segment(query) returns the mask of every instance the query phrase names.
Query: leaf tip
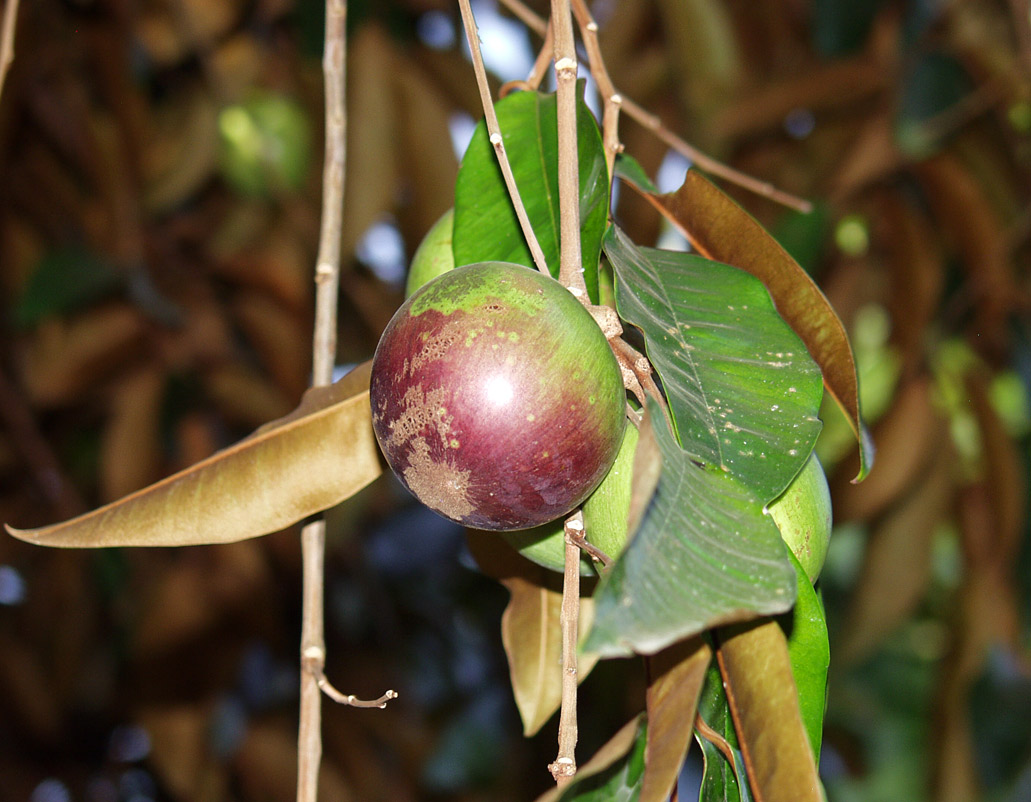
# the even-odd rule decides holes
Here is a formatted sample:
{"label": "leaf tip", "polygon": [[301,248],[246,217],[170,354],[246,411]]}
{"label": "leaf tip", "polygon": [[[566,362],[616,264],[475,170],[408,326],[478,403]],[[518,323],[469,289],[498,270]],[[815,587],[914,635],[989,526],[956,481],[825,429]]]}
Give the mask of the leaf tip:
{"label": "leaf tip", "polygon": [[859,427],[859,450],[860,466],[859,471],[855,477],[851,480],[851,484],[857,484],[863,481],[868,475],[874,464],[875,459],[876,449],[873,439],[868,429],[864,424],[860,422]]}

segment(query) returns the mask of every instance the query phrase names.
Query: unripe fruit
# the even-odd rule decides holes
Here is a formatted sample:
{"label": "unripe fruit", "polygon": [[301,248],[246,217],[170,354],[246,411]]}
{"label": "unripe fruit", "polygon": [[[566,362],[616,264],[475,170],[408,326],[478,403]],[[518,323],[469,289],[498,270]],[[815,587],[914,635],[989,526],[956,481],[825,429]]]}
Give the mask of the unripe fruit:
{"label": "unripe fruit", "polygon": [[802,566],[811,582],[815,582],[823,566],[827,551],[832,527],[831,499],[825,474],[817,457],[813,454],[781,496],[768,506],[768,510],[778,527],[782,537]]}
{"label": "unripe fruit", "polygon": [[562,517],[578,506],[598,486],[617,456],[625,425],[625,397],[620,370],[605,338],[588,311],[558,281],[520,265],[495,262],[455,268],[426,285],[399,309],[386,328],[374,355],[371,383],[372,425],[388,463],[405,486],[426,505],[448,518],[474,528],[506,530],[528,528]]}
{"label": "unripe fruit", "polygon": [[406,284],[405,297],[410,297],[420,288],[434,278],[453,269],[455,265],[452,246],[454,211],[452,207],[429,230],[416,250],[411,263]]}
{"label": "unripe fruit", "polygon": [[[627,425],[617,458],[599,486],[583,504],[583,513],[586,539],[614,560],[621,554],[628,537],[628,521],[631,499],[634,458],[640,433],[636,426]],[[564,571],[565,551],[565,536],[562,521],[528,530],[506,533],[505,538],[521,554],[541,566],[559,572]],[[593,560],[585,553],[581,561],[581,575],[592,576],[597,573]]]}

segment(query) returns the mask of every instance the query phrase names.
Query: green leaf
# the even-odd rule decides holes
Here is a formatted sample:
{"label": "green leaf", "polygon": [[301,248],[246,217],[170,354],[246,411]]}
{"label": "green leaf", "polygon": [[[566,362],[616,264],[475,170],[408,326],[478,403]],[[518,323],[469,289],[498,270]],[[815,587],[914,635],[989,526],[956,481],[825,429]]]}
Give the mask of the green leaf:
{"label": "green leaf", "polygon": [[674,642],[721,623],[748,620],[762,614],[785,612],[794,602],[796,579],[778,530],[754,494],[732,475],[699,467],[677,443],[656,403],[649,399],[649,410],[662,458],[663,469],[656,492],[637,533],[605,577],[596,593],[595,623],[583,648],[603,656],[618,656],[633,653],[652,654]]}
{"label": "green leaf", "polygon": [[14,309],[14,320],[20,327],[31,327],[50,315],[59,315],[84,307],[116,290],[121,284],[121,278],[111,266],[96,256],[80,248],[70,247],[51,251],[44,255],[38,263]]}
{"label": "green leaf", "polygon": [[692,254],[636,247],[619,228],[612,227],[604,246],[617,275],[617,307],[621,316],[644,331],[648,354],[663,383],[680,443],[692,459],[723,470],[740,479],[765,502],[777,497],[805,463],[822,425],[816,415],[822,398],[821,374],[800,339],[778,315],[763,284],[748,273]]}
{"label": "green leaf", "polygon": [[815,759],[818,765],[821,750],[823,723],[827,697],[827,678],[830,660],[828,632],[822,601],[797,559],[791,554],[797,577],[797,593],[795,606],[782,622],[787,631],[789,657],[799,699],[799,708]]}
{"label": "green leaf", "polygon": [[[722,749],[711,740],[696,732],[696,739],[702,749],[703,761],[703,775],[698,802],[752,802],[742,755],[738,746],[733,722],[718,666],[713,662],[709,668],[699,701],[699,713],[706,723],[721,740]],[[723,748],[729,752],[729,756],[723,752]]]}
{"label": "green leaf", "polygon": [[562,788],[553,789],[538,798],[537,802],[635,802],[639,797],[645,767],[646,727],[645,717],[641,715],[629,722],[593,756],[589,762],[580,768],[571,782]]}
{"label": "green leaf", "polygon": [[[523,203],[552,275],[558,277],[560,228],[559,219],[556,95],[518,91],[497,102],[496,110],[506,150]],[[526,244],[484,123],[481,119],[463,158],[456,181],[453,246],[456,266],[484,261],[507,261],[534,267],[534,261]],[[581,98],[578,102],[577,127],[582,258],[585,271],[584,277],[591,300],[598,303],[598,264],[608,211],[609,183],[601,137],[593,116]]]}
{"label": "green leaf", "polygon": [[34,544],[53,547],[174,546],[233,542],[275,532],[349,498],[378,477],[381,471],[378,449],[372,429],[369,389],[370,362],[366,362],[332,386],[308,390],[295,412],[263,426],[244,440],[172,476],[103,507],[64,522],[35,530],[6,529],[10,535]]}
{"label": "green leaf", "polygon": [[660,195],[645,192],[645,198],[684,234],[699,254],[747,271],[765,284],[779,313],[800,337],[822,371],[825,386],[844,413],[860,445],[860,470],[855,481],[863,479],[873,465],[874,447],[861,417],[855,360],[844,326],[818,286],[764,228],[732,199],[695,169],[690,169],[677,192]]}
{"label": "green leaf", "polygon": [[655,193],[659,191],[645,170],[634,157],[622,151],[622,153],[617,154],[614,166],[614,178],[619,178],[624,181],[630,183],[647,192]]}

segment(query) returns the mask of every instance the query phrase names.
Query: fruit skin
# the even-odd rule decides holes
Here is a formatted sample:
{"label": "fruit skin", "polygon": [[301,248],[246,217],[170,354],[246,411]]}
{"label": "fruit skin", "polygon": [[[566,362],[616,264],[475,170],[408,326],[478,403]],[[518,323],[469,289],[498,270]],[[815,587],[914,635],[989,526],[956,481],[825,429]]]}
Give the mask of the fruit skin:
{"label": "fruit skin", "polygon": [[405,486],[426,505],[448,518],[474,528],[502,530],[526,529],[568,514],[598,486],[617,456],[625,424],[625,397],[620,370],[602,332],[585,308],[556,281],[528,267],[492,261],[453,269],[426,285],[399,309],[386,328],[374,355],[370,393],[374,430],[388,463]]}
{"label": "fruit skin", "polygon": [[832,527],[831,499],[825,474],[816,455],[812,454],[799,473],[792,481],[782,495],[769,505],[768,511],[776,523],[785,542],[797,558],[811,582],[815,582],[823,566],[827,551]]}
{"label": "fruit skin", "polygon": [[[584,502],[583,511],[586,539],[614,560],[621,554],[628,537],[628,521],[631,499],[634,458],[639,437],[639,431],[636,426],[628,424],[615,462],[599,486]],[[524,556],[541,566],[557,572],[564,571],[565,549],[565,536],[562,522],[555,522],[545,526],[505,534],[506,540]],[[585,553],[581,561],[581,576],[596,576],[597,570],[593,560]]]}
{"label": "fruit skin", "polygon": [[454,211],[453,207],[445,212],[424,236],[413,257],[406,282],[405,297],[409,298],[420,288],[434,278],[453,269],[455,265],[452,247]]}

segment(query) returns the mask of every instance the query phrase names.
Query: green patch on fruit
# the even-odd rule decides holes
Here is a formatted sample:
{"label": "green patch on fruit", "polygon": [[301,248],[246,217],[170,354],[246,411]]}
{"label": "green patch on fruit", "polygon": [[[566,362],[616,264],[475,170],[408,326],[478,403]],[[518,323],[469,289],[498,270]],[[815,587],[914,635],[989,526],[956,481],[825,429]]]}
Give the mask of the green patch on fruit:
{"label": "green patch on fruit", "polygon": [[825,474],[817,457],[813,454],[780,497],[769,505],[768,511],[777,525],[783,539],[797,559],[811,582],[816,582],[826,557],[832,525],[831,499]]}
{"label": "green patch on fruit", "polygon": [[[522,281],[518,274],[510,272],[494,281],[486,282],[482,279],[484,272],[493,270],[499,266],[515,267],[521,270],[531,270],[523,266],[500,262],[485,262],[454,269],[447,283],[431,281],[412,297],[409,313],[413,318],[432,310],[447,316],[461,311],[469,312],[482,307],[489,310],[496,305],[498,311],[508,308],[516,309],[533,318],[552,302],[537,285],[529,281]],[[488,326],[492,325],[492,321],[487,321]]]}

